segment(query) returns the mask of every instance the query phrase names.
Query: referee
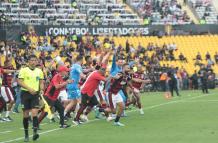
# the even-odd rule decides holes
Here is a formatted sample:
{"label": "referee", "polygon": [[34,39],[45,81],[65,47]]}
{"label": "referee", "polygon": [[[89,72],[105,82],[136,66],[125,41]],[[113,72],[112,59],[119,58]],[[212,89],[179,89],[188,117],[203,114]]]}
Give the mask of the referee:
{"label": "referee", "polygon": [[33,123],[33,139],[34,141],[38,139],[39,138],[39,134],[37,133],[38,125],[38,119],[37,114],[38,116],[39,102],[39,95],[42,94],[43,94],[44,88],[44,81],[43,83],[44,76],[42,70],[38,68],[36,68],[37,63],[38,65],[38,60],[36,56],[34,55],[30,55],[28,61],[28,67],[22,68],[21,69],[18,76],[18,83],[21,87],[21,102],[23,109],[23,125],[25,133],[25,137],[24,142],[28,142],[29,141],[28,126],[29,113],[31,112]]}

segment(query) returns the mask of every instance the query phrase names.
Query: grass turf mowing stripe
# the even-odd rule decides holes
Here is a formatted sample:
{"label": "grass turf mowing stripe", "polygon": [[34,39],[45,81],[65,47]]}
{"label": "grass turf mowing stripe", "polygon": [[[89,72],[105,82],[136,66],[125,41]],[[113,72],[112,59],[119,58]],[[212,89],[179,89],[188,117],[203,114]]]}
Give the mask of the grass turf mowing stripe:
{"label": "grass turf mowing stripe", "polygon": [[[179,100],[177,100],[171,101],[155,105],[143,108],[143,110],[147,110],[162,106],[170,104],[172,104],[185,101],[188,100],[190,100],[204,97],[208,97],[209,96],[205,96],[205,94],[197,96],[196,96],[189,98],[180,99],[180,98],[181,97],[175,98]],[[49,130],[39,133],[41,135],[56,131],[61,130],[63,129],[61,128],[57,128]],[[23,138],[24,140],[24,137],[20,137],[18,138],[6,141],[0,142],[1,143],[9,143],[22,140]],[[90,122],[84,123],[85,124],[93,122],[97,121],[100,119],[95,119],[93,120],[88,121]],[[126,113],[130,113],[133,112],[138,111],[138,109],[134,109],[136,110],[127,111]],[[212,94],[206,94],[208,95],[214,95]],[[75,127],[75,125],[74,125],[70,127]],[[29,136],[32,137],[32,136],[33,135]]]}

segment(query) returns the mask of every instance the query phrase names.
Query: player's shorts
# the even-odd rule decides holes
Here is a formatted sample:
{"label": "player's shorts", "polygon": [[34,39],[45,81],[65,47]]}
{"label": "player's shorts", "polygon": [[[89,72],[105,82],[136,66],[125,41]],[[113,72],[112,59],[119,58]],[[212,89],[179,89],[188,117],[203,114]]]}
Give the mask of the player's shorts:
{"label": "player's shorts", "polygon": [[13,89],[9,87],[3,86],[1,88],[1,95],[7,104],[8,103],[12,101],[14,101],[14,94],[13,96],[14,92]]}
{"label": "player's shorts", "polygon": [[141,91],[137,88],[133,87],[133,91],[137,94],[141,93],[139,92]]}
{"label": "player's shorts", "polygon": [[72,100],[77,99],[79,99],[81,96],[81,91],[78,89],[74,90],[69,90],[67,91],[68,95],[68,99]]}
{"label": "player's shorts", "polygon": [[29,91],[23,91],[22,89],[21,94],[21,101],[22,107],[24,110],[28,110],[36,108],[40,108],[39,103],[39,95],[33,95],[28,92]]}
{"label": "player's shorts", "polygon": [[63,90],[61,91],[60,92],[58,97],[61,101],[65,101],[68,100],[68,95],[66,91],[67,90]]}
{"label": "player's shorts", "polygon": [[117,93],[122,97],[124,103],[125,102],[127,101],[127,95],[126,97],[123,91],[124,90],[121,90]]}
{"label": "player's shorts", "polygon": [[124,101],[122,95],[118,93],[116,94],[112,94],[110,91],[108,94],[108,99],[109,105],[111,109],[116,109],[117,102],[118,103],[123,103]]}
{"label": "player's shorts", "polygon": [[90,106],[94,106],[99,104],[98,100],[97,100],[96,96],[93,96],[91,97],[86,94],[81,94],[81,102],[83,105]]}

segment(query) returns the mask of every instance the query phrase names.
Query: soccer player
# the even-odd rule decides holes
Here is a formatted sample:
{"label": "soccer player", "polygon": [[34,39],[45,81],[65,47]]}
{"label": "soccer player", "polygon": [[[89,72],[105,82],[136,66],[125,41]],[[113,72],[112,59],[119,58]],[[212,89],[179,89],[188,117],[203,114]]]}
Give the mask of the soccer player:
{"label": "soccer player", "polygon": [[28,61],[28,67],[22,68],[21,69],[18,76],[18,83],[21,87],[21,102],[23,106],[23,125],[25,133],[25,137],[24,141],[27,142],[29,141],[28,127],[29,125],[28,121],[29,119],[29,113],[31,112],[32,117],[33,121],[33,140],[37,140],[39,138],[39,134],[37,133],[38,125],[38,119],[37,114],[38,116],[39,100],[39,94],[42,94],[44,90],[44,76],[42,70],[36,67],[38,60],[36,56],[34,55],[30,55]]}
{"label": "soccer player", "polygon": [[109,83],[108,81],[107,84],[111,84],[109,85],[108,96],[109,104],[109,108],[104,109],[102,108],[99,109],[100,112],[104,112],[106,116],[109,113],[116,113],[116,108],[118,109],[115,120],[114,125],[119,126],[125,126],[125,125],[119,122],[121,116],[124,110],[124,103],[123,98],[119,91],[124,88],[123,87],[123,86],[128,85],[128,88],[129,86],[132,91],[133,89],[130,83],[131,78],[129,78],[128,73],[130,70],[130,68],[128,64],[124,64],[123,67],[123,72],[120,72],[118,73],[114,76],[112,78]]}
{"label": "soccer player", "polygon": [[136,100],[136,102],[138,106],[140,113],[141,114],[142,114],[143,116],[144,112],[142,108],[140,97],[140,90],[143,85],[143,84],[148,83],[151,81],[149,80],[145,80],[145,76],[143,72],[143,67],[140,65],[138,65],[137,70],[138,71],[134,73],[132,79],[133,92],[133,96]]}
{"label": "soccer player", "polygon": [[81,66],[83,61],[83,57],[79,56],[78,56],[76,60],[77,61],[76,63],[72,65],[70,73],[70,80],[73,80],[73,83],[68,84],[67,87],[68,98],[70,101],[70,103],[65,107],[64,116],[72,110],[73,111],[75,110],[77,103],[78,103],[81,96],[81,91],[80,93],[79,85],[80,77],[83,78],[87,77],[82,73],[82,68]]}
{"label": "soccer player", "polygon": [[[69,84],[73,82],[73,81],[68,79],[68,74],[69,70],[66,66],[61,65],[58,69],[58,73],[52,78],[51,82],[48,87],[45,93],[45,99],[50,107],[56,107],[54,108],[58,111],[60,118],[60,128],[67,128],[70,126],[66,124],[64,122],[64,108],[60,101],[59,102],[58,97],[61,91],[66,89],[67,84]],[[41,120],[41,117],[40,118]]]}
{"label": "soccer player", "polygon": [[[6,106],[6,103],[4,99],[1,95],[0,93],[0,122],[5,122],[5,119],[1,118],[1,113]],[[4,69],[0,67],[0,78],[2,74],[5,73],[12,73],[16,71],[14,70],[12,70]],[[1,88],[1,84],[0,82],[0,86]]]}
{"label": "soccer player", "polygon": [[[111,53],[109,50],[106,54],[104,53],[101,54],[99,58],[98,56],[98,58],[95,65],[95,69],[98,70],[102,67],[106,67],[105,68],[107,67],[109,57]],[[105,86],[104,85],[105,82],[103,81],[102,80],[99,84],[99,85],[95,91],[94,93],[98,100],[100,104],[98,106],[106,105],[105,99],[104,99],[102,95],[103,95],[103,90]],[[91,112],[93,108],[92,106],[88,106],[86,109],[85,113],[82,115],[81,116],[81,120],[84,121],[88,121],[88,119],[87,115]],[[102,118],[98,115],[100,115],[98,109],[94,111],[96,111],[96,118]],[[96,105],[95,107],[97,107]]]}
{"label": "soccer player", "polygon": [[[13,74],[11,73],[3,73],[3,77],[1,90],[1,94],[4,99],[7,104],[8,102],[8,105],[4,120],[7,121],[12,121],[11,117],[9,116],[14,103],[15,92],[13,88],[12,89],[12,84]],[[15,69],[13,68],[11,58],[10,58],[6,59],[6,60],[4,64],[4,69],[13,70]]]}
{"label": "soccer player", "polygon": [[91,108],[98,104],[97,98],[94,95],[95,90],[97,89],[100,82],[101,81],[106,81],[106,78],[104,77],[106,69],[105,67],[101,67],[100,69],[93,72],[88,76],[86,80],[81,89],[81,104],[80,108],[77,113],[76,117],[74,118],[73,123],[76,125],[80,124],[80,116],[87,107]]}
{"label": "soccer player", "polygon": [[108,92],[109,92],[108,94],[109,104],[110,108],[103,109],[99,109],[100,112],[111,113],[116,113],[116,107],[118,107],[118,109],[115,120],[114,125],[119,126],[125,126],[125,125],[119,122],[121,116],[124,110],[124,101],[122,96],[119,91],[122,90],[125,85],[127,85],[131,88],[129,89],[133,89],[129,81],[132,79],[128,76],[128,72],[130,71],[130,68],[128,64],[124,64],[123,68],[123,72],[120,72],[115,75],[111,80],[110,85]]}
{"label": "soccer player", "polygon": [[[116,75],[118,75],[116,74],[123,71],[123,70],[122,68],[125,63],[122,57],[117,58],[116,51],[114,51],[114,57],[113,55],[112,65],[111,69],[110,74],[112,77]],[[119,94],[122,96],[124,104],[126,102],[127,98],[128,94],[127,96],[126,89],[128,88],[124,87],[123,88],[123,89],[119,91]],[[127,116],[125,112],[125,110],[123,110],[122,116]],[[107,86],[108,85],[110,84],[108,84],[107,83],[106,88],[107,91],[109,87]],[[109,120],[113,119],[113,117],[111,118],[112,119],[108,118],[108,122]]]}

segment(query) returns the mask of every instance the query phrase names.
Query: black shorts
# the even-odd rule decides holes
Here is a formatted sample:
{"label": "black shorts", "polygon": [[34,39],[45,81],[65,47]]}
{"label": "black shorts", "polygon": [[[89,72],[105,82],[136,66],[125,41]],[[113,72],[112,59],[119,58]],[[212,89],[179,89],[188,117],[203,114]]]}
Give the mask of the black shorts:
{"label": "black shorts", "polygon": [[46,96],[44,96],[44,98],[50,107],[53,107],[55,103],[56,102],[50,99]]}
{"label": "black shorts", "polygon": [[39,101],[39,95],[33,95],[27,91],[23,91],[22,89],[21,94],[21,103],[24,110],[28,110],[36,108],[40,108]]}
{"label": "black shorts", "polygon": [[97,99],[96,96],[93,96],[91,97],[86,94],[82,94],[81,96],[82,96],[81,102],[83,105],[90,106],[94,106],[99,104]]}

